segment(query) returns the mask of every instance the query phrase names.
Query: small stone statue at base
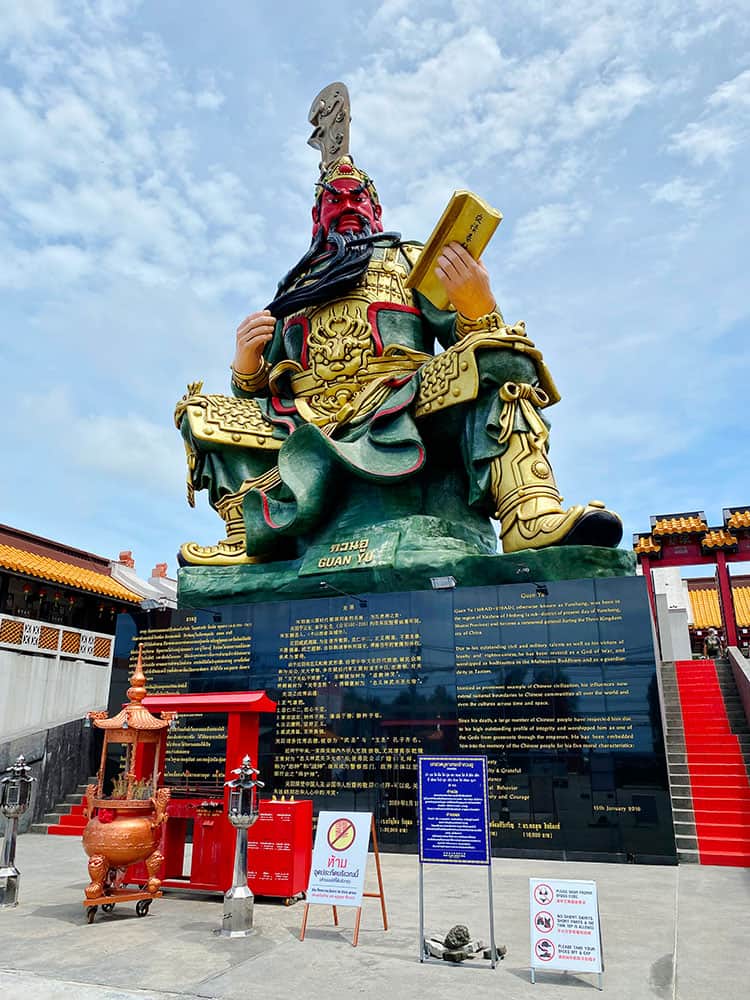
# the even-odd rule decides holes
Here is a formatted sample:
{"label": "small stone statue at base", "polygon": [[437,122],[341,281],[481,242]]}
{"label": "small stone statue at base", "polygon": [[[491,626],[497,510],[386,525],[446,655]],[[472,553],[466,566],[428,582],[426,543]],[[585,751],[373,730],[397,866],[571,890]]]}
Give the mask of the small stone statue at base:
{"label": "small stone statue at base", "polygon": [[[464,925],[454,925],[444,938],[432,937],[425,941],[425,947],[428,954],[432,957],[455,963],[478,957],[489,960],[492,958],[491,949],[485,942],[479,939],[472,939],[468,928]],[[498,946],[497,951],[497,958],[502,960],[507,952],[507,946]]]}

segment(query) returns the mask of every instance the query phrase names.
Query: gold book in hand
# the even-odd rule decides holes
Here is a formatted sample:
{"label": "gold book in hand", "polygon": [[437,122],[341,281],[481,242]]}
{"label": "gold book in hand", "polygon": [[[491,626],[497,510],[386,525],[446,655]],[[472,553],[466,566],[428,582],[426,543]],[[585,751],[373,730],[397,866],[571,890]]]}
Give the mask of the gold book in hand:
{"label": "gold book in hand", "polygon": [[407,286],[417,289],[438,308],[445,309],[450,303],[445,289],[434,272],[437,260],[444,246],[451,242],[457,242],[466,248],[474,259],[478,259],[502,220],[502,213],[488,204],[472,192],[461,190],[454,193],[436,226],[423,248],[406,282]]}

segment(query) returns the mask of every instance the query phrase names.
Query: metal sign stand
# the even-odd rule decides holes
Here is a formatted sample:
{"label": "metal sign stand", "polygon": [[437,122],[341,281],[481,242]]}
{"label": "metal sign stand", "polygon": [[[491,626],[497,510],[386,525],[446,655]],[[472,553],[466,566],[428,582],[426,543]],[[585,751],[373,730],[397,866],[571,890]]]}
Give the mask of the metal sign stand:
{"label": "metal sign stand", "polygon": [[[430,862],[449,864],[481,864],[487,867],[491,969],[496,968],[498,958],[495,938],[491,851],[489,832],[489,814],[487,792],[487,757],[460,757],[445,758],[424,756],[419,758],[419,779],[418,783],[420,834],[419,867],[419,959],[421,963],[439,960],[430,955],[426,945],[424,929],[424,865]],[[456,803],[463,801],[465,808],[473,812],[474,818],[470,823],[464,815],[461,819],[461,831],[465,839],[464,856],[458,857],[454,838],[449,845],[441,842],[444,824],[439,828],[431,826],[443,807],[428,801],[430,793],[425,790],[425,781],[429,782],[437,773],[439,782],[451,767],[453,771],[451,791],[457,794]],[[430,849],[426,850],[425,840],[430,841]],[[458,773],[462,768],[465,772],[463,776]]]}
{"label": "metal sign stand", "polygon": [[[363,892],[363,897],[380,899],[383,929],[388,931],[388,923],[381,866],[374,817],[374,815],[371,819],[371,827],[370,832],[378,882],[378,892]],[[356,916],[352,943],[353,947],[357,947],[362,913],[361,904],[356,910]],[[305,936],[310,904],[306,902],[305,904],[300,934],[300,941],[304,940]],[[338,914],[336,906],[332,906],[333,920],[334,926],[338,926]]]}
{"label": "metal sign stand", "polygon": [[[441,961],[428,954],[424,933],[424,864],[420,860],[419,867],[419,930],[420,952],[419,959],[421,963]],[[491,968],[495,969],[497,962],[497,952],[495,938],[492,875],[492,867],[491,863],[487,866],[488,876],[488,899],[491,960]]]}
{"label": "metal sign stand", "polygon": [[[603,973],[597,973],[598,981],[598,990],[601,991],[603,990]],[[530,980],[531,984],[536,984],[535,969],[533,966],[530,971]],[[579,975],[582,973],[578,973]]]}

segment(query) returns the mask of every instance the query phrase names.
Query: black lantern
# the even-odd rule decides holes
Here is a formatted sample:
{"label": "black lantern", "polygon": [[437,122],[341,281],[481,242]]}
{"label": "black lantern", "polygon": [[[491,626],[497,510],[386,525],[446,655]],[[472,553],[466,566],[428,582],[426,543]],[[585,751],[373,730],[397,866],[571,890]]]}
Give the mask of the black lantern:
{"label": "black lantern", "polygon": [[257,798],[257,787],[264,788],[264,783],[257,780],[258,770],[252,767],[250,759],[247,755],[243,758],[241,767],[232,771],[238,777],[226,783],[230,790],[229,799],[229,820],[235,828],[246,828],[253,824],[258,817]]}
{"label": "black lantern", "polygon": [[248,828],[255,823],[258,817],[257,789],[264,787],[264,783],[257,780],[258,770],[253,768],[249,756],[245,755],[240,768],[231,771],[237,777],[225,783],[229,790],[228,819],[236,830],[233,884],[224,895],[224,910],[221,934],[228,937],[243,937],[252,934],[254,898],[247,881]]}
{"label": "black lantern", "polygon": [[0,908],[17,906],[20,874],[15,866],[16,839],[18,818],[26,812],[30,801],[32,783],[35,779],[31,774],[31,769],[26,764],[24,756],[20,755],[12,766],[7,768],[5,774],[0,780],[0,809],[6,818],[5,836],[2,857],[0,861]]}
{"label": "black lantern", "polygon": [[27,810],[31,795],[31,786],[35,778],[31,776],[31,768],[26,765],[24,756],[20,755],[14,764],[7,768],[5,774],[0,780],[0,808],[4,816],[9,819],[20,817]]}

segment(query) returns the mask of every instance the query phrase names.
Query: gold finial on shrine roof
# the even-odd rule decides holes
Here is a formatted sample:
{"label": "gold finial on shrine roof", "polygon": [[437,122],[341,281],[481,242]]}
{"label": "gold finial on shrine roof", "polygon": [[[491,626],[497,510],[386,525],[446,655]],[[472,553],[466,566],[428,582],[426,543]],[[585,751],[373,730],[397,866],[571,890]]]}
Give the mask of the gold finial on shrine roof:
{"label": "gold finial on shrine roof", "polygon": [[95,719],[93,723],[95,727],[107,730],[123,729],[144,730],[157,730],[165,728],[169,725],[169,720],[156,718],[146,707],[141,704],[146,695],[146,680],[142,665],[142,645],[139,643],[137,663],[131,678],[131,685],[127,692],[129,703],[113,718]]}
{"label": "gold finial on shrine roof", "polygon": [[131,685],[127,692],[128,697],[131,703],[139,704],[146,695],[145,678],[142,666],[142,644],[138,645],[138,654],[136,666],[131,678]]}

